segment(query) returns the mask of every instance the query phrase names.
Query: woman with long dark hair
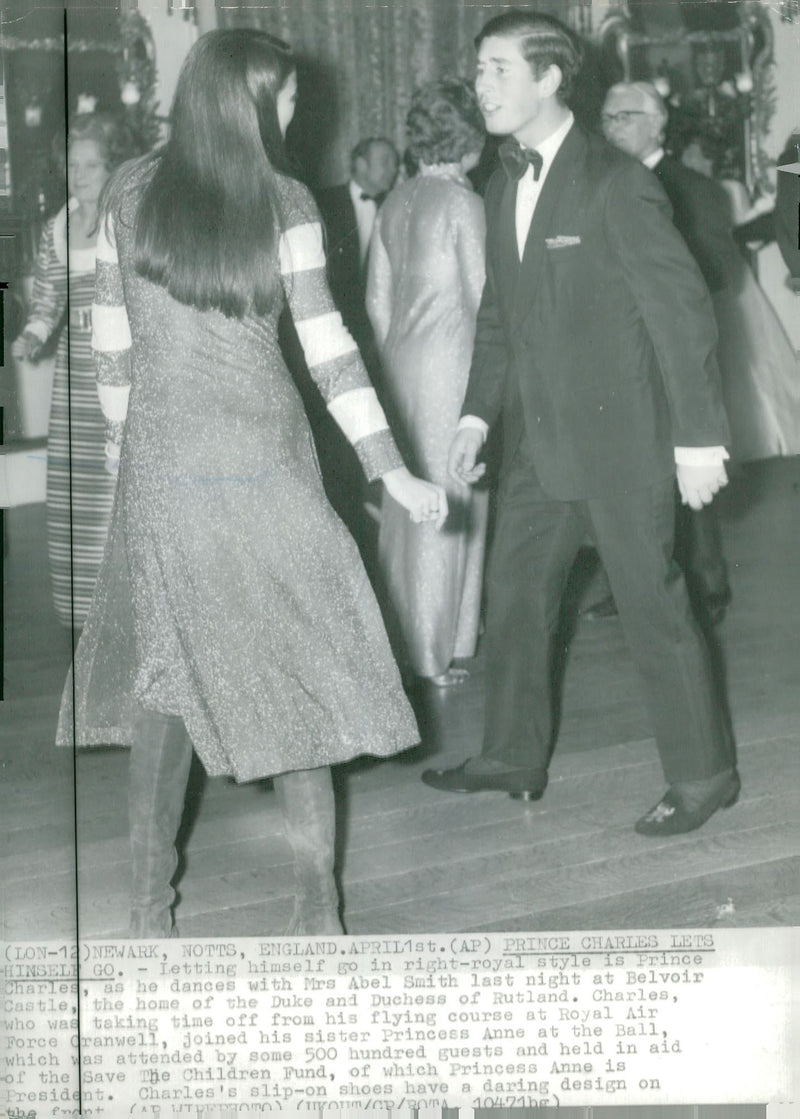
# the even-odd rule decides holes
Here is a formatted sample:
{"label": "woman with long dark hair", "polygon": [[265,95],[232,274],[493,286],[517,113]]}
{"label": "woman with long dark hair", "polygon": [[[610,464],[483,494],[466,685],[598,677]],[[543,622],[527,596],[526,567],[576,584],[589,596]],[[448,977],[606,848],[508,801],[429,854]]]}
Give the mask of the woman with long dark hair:
{"label": "woman with long dark hair", "polygon": [[334,807],[329,765],[365,753],[387,757],[417,742],[418,735],[357,548],[326,500],[302,403],[279,352],[275,327],[286,294],[309,367],[331,411],[356,449],[369,479],[379,478],[415,521],[442,522],[448,509],[444,490],[414,478],[405,470],[352,339],[343,326],[327,289],[321,226],[309,191],[287,174],[282,138],[295,110],[296,73],[288,47],[261,31],[210,31],[193,45],[178,80],[168,144],[151,156],[125,168],[111,184],[101,225],[94,330],[101,400],[110,424],[110,455],[119,454],[118,490],[106,558],[74,664],[75,713],[67,683],[59,733],[61,743],[132,743],[129,796],[133,877],[131,936],[171,935],[175,846],[193,746],[210,775],[232,775],[238,782],[273,776],[295,860],[296,903],[291,933],[324,934],[342,931],[333,873]]}

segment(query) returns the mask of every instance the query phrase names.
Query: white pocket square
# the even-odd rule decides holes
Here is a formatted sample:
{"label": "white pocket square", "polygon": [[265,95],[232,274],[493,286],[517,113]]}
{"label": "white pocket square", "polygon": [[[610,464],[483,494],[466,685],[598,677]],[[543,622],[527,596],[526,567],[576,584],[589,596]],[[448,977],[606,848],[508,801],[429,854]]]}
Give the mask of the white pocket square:
{"label": "white pocket square", "polygon": [[581,237],[578,235],[559,235],[545,239],[546,248],[549,250],[554,250],[581,244]]}

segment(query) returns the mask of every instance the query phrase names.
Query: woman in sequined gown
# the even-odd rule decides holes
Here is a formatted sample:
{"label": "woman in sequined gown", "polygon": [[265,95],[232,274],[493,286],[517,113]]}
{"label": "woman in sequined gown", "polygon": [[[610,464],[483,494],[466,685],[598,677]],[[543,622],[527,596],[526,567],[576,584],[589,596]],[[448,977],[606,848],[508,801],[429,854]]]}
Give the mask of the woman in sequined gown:
{"label": "woman in sequined gown", "polygon": [[484,281],[484,218],[482,201],[474,195],[465,173],[477,164],[485,136],[473,89],[461,80],[446,79],[426,85],[415,93],[407,120],[409,152],[419,168],[417,175],[394,189],[380,210],[371,242],[367,302],[383,363],[383,388],[391,423],[407,462],[420,476],[447,487],[450,513],[442,533],[429,526],[413,528],[397,503],[388,497],[383,503],[379,537],[379,561],[389,600],[389,614],[402,639],[405,656],[415,674],[443,687],[461,681],[467,672],[451,665],[454,659],[473,657],[478,637],[488,502],[487,491],[454,486],[447,473],[448,450],[458,422],[469,371],[477,312]]}
{"label": "woman in sequined gown", "polygon": [[[75,118],[69,130],[67,164],[71,200],[46,224],[37,261],[30,317],[14,351],[27,361],[36,361],[46,340],[61,326],[56,356],[49,419],[47,454],[47,548],[54,609],[64,627],[79,629],[85,621],[103,554],[114,495],[115,478],[105,470],[105,426],[97,395],[91,345],[91,307],[94,294],[98,199],[112,171],[131,154],[125,132],[112,117],[101,114],[83,114]],[[69,301],[69,323],[61,324]]]}
{"label": "woman in sequined gown", "polygon": [[415,521],[441,521],[448,511],[445,491],[414,478],[405,470],[358,353],[327,291],[321,226],[310,192],[284,172],[283,136],[294,111],[297,82],[287,46],[261,31],[211,31],[195,43],[180,74],[166,147],[121,171],[112,183],[100,230],[93,330],[100,396],[113,448],[119,442],[118,485],[106,556],[74,663],[75,710],[67,681],[57,740],[71,745],[73,714],[78,745],[111,742],[132,744],[129,795],[133,881],[130,934],[139,938],[171,935],[175,849],[193,746],[209,775],[232,775],[238,782],[273,776],[294,858],[295,910],[290,933],[340,933],[339,901],[333,876],[334,807],[329,765],[365,753],[387,757],[417,742],[418,735],[358,550],[325,498],[306,415],[277,345],[277,320],[286,294],[311,373],[371,479],[379,477]]}

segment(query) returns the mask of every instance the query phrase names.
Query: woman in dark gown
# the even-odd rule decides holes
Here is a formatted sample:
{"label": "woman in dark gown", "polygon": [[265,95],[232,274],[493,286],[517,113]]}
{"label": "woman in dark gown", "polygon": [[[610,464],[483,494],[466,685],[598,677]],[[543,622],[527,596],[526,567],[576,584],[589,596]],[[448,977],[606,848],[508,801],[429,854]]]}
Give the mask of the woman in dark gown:
{"label": "woman in dark gown", "polygon": [[417,742],[418,735],[357,548],[325,498],[306,415],[277,345],[276,323],[286,296],[313,375],[333,415],[353,444],[369,479],[379,478],[415,521],[442,522],[448,508],[444,490],[413,478],[403,465],[356,348],[329,296],[319,216],[308,190],[286,174],[282,138],[295,110],[296,74],[288,47],[261,31],[210,31],[191,48],[178,83],[168,144],[157,153],[125,168],[112,182],[100,231],[93,336],[101,403],[109,422],[109,455],[119,455],[118,487],[106,556],[74,665],[75,711],[67,681],[58,737],[63,744],[132,744],[129,794],[133,875],[131,936],[171,935],[175,844],[193,746],[210,775],[232,775],[238,782],[273,776],[295,858],[296,902],[292,933],[322,934],[342,931],[333,872],[334,809],[329,766],[363,753],[389,756]]}

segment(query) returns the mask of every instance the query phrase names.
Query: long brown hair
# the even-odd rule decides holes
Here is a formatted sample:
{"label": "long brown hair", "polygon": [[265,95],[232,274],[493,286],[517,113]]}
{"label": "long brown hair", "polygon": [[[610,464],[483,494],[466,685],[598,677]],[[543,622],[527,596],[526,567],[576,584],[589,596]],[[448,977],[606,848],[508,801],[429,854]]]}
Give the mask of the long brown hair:
{"label": "long brown hair", "polygon": [[279,284],[278,249],[281,221],[276,172],[288,170],[276,109],[276,97],[295,67],[288,45],[262,31],[235,29],[208,32],[193,45],[182,67],[172,108],[169,140],[156,156],[154,171],[142,194],[136,221],[134,261],[138,273],[167,289],[176,300],[204,309],[216,308],[228,316],[240,318],[249,313],[264,314],[272,304]]}

